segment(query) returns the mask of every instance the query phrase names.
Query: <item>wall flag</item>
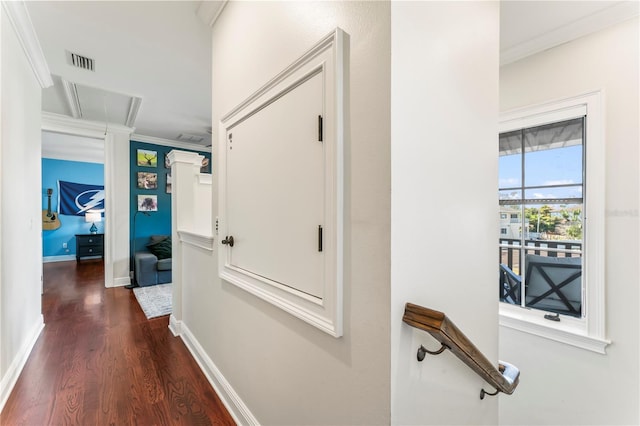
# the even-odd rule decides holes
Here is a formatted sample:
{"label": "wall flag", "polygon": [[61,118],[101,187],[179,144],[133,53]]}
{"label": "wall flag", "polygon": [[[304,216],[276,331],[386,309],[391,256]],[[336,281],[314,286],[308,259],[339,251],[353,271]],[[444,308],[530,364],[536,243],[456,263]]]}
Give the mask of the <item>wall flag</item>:
{"label": "wall flag", "polygon": [[72,182],[58,181],[58,214],[82,216],[89,210],[100,212],[104,212],[104,203],[105,193],[103,185],[95,185],[75,183]]}

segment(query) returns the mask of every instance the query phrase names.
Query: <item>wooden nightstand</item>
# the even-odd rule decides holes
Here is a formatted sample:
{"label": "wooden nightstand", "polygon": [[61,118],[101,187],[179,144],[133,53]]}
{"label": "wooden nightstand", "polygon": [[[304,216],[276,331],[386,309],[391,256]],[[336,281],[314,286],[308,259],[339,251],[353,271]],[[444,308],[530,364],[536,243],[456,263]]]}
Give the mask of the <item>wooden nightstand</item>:
{"label": "wooden nightstand", "polygon": [[88,257],[101,256],[104,260],[104,234],[76,234],[76,259],[78,263],[82,257]]}

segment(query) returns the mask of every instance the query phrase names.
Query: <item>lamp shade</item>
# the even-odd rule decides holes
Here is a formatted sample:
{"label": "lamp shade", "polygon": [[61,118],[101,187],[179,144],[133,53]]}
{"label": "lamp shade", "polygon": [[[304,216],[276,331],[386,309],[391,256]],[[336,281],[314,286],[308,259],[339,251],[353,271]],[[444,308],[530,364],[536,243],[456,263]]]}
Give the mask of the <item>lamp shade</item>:
{"label": "lamp shade", "polygon": [[97,212],[89,211],[85,213],[85,221],[94,223],[97,222],[101,222],[102,217],[100,212]]}

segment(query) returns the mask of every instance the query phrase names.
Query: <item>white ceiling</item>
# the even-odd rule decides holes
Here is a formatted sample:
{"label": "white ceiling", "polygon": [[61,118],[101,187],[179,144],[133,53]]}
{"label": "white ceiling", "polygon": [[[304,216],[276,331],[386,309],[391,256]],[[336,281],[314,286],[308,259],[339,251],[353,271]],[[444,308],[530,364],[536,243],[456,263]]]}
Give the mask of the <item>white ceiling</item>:
{"label": "white ceiling", "polygon": [[104,163],[104,140],[62,134],[49,132],[42,132],[42,157],[45,158],[84,162],[99,163]]}
{"label": "white ceiling", "polygon": [[[210,144],[211,114],[211,28],[197,16],[200,1],[142,1],[138,2],[82,1],[35,1],[26,4],[49,67],[56,85],[43,91],[43,110],[74,117],[73,105],[79,105],[83,119],[102,122],[106,121],[136,127],[135,134],[181,142],[187,141],[205,146]],[[71,66],[68,51],[92,58],[95,62],[95,72]],[[139,109],[136,114],[135,98],[140,98]]]}
{"label": "white ceiling", "polygon": [[640,2],[636,1],[541,1],[503,1],[501,2],[500,37],[500,61],[503,65],[606,28],[638,15]]}
{"label": "white ceiling", "polygon": [[[135,134],[177,142],[189,141],[204,147],[211,144],[211,28],[226,1],[28,1],[27,7],[56,85],[43,91],[43,110],[100,122],[106,121],[136,127]],[[610,26],[638,14],[638,1],[501,1],[501,64],[505,64]],[[95,72],[73,67],[70,63],[68,51],[95,59]]]}

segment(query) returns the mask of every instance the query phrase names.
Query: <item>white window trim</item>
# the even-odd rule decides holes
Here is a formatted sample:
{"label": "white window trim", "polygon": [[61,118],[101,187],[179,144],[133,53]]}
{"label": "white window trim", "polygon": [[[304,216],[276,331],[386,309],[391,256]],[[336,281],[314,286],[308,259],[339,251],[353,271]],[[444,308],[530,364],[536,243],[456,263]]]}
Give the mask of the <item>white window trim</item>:
{"label": "white window trim", "polygon": [[544,319],[544,311],[524,308],[499,302],[499,326],[507,327],[584,349],[604,354],[606,346],[611,343],[606,337],[605,318],[605,258],[604,254],[605,236],[604,216],[605,210],[605,154],[603,98],[602,91],[596,91],[574,97],[530,106],[507,111],[501,114],[499,133],[571,119],[587,114],[586,137],[586,188],[584,196],[584,235],[583,270],[584,290],[583,303],[586,315],[582,319],[561,315],[561,322],[554,322]]}

